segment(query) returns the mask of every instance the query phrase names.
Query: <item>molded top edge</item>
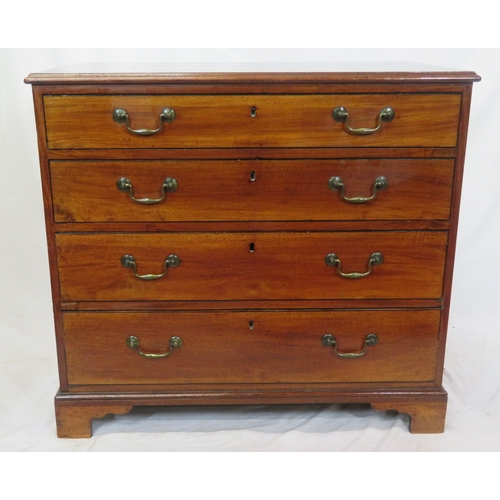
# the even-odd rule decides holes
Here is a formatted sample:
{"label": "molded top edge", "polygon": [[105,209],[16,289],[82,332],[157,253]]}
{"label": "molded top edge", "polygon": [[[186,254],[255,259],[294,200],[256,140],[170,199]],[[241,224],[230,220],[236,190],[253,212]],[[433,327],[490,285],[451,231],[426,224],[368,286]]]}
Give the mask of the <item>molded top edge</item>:
{"label": "molded top edge", "polygon": [[123,84],[154,83],[158,84],[169,83],[308,83],[386,83],[394,82],[403,83],[434,82],[432,83],[476,82],[482,80],[474,71],[458,71],[418,64],[389,62],[349,63],[341,63],[242,63],[220,64],[205,63],[191,64],[134,64],[122,66],[109,64],[75,65],[37,73],[32,73],[23,81],[30,84],[72,84],[115,83]]}

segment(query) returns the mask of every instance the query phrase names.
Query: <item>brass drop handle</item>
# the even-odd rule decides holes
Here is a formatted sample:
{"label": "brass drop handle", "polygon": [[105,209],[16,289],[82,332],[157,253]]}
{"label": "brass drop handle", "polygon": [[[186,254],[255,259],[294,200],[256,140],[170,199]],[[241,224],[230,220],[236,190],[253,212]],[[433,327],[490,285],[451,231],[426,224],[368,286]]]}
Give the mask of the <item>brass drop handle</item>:
{"label": "brass drop handle", "polygon": [[326,265],[331,267],[337,266],[337,270],[339,275],[343,277],[353,279],[357,279],[365,277],[371,274],[372,270],[372,266],[376,266],[382,264],[384,259],[382,253],[378,252],[373,252],[370,257],[368,261],[368,270],[363,273],[351,272],[353,273],[343,273],[341,270],[341,261],[335,253],[330,253],[326,255],[325,260]]}
{"label": "brass drop handle", "polygon": [[345,196],[345,186],[341,178],[337,176],[332,176],[328,182],[328,186],[332,191],[336,191],[340,190],[340,194],[345,201],[356,204],[365,203],[372,200],[376,197],[378,191],[384,190],[389,186],[388,181],[385,176],[381,176],[375,179],[372,192],[373,192],[372,196],[368,197],[354,197],[350,198]]}
{"label": "brass drop handle", "polygon": [[340,353],[337,349],[337,341],[334,335],[330,334],[325,334],[321,340],[323,345],[327,347],[333,347],[336,355],[340,357],[349,359],[361,357],[367,353],[367,348],[370,346],[375,346],[378,342],[378,336],[375,334],[368,334],[365,339],[362,351],[356,352]]}
{"label": "brass drop handle", "polygon": [[167,177],[163,183],[161,187],[163,194],[160,198],[155,199],[151,198],[138,198],[134,197],[133,192],[133,187],[131,182],[128,178],[122,177],[117,180],[116,185],[118,189],[123,192],[128,192],[131,199],[135,202],[142,204],[149,205],[161,203],[165,198],[167,192],[171,193],[176,191],[178,187],[178,181],[174,178]]}
{"label": "brass drop handle", "polygon": [[132,255],[126,255],[122,256],[121,261],[122,266],[126,268],[132,268],[136,278],[144,280],[154,280],[159,279],[167,275],[168,268],[174,268],[179,266],[180,262],[179,257],[175,254],[170,254],[166,259],[164,263],[164,272],[161,274],[151,274],[139,275],[137,272],[137,267],[135,259]]}
{"label": "brass drop handle", "polygon": [[154,129],[130,129],[130,118],[128,112],[124,109],[120,108],[114,109],[112,113],[112,117],[115,122],[119,124],[125,124],[127,130],[132,133],[137,135],[146,136],[153,135],[161,131],[164,123],[169,123],[174,121],[176,117],[176,114],[173,108],[166,107],[161,111],[159,118],[159,124],[158,128]]}
{"label": "brass drop handle", "polygon": [[395,116],[395,113],[393,109],[389,107],[386,107],[381,110],[378,116],[378,125],[374,128],[352,128],[349,124],[349,113],[344,107],[340,106],[335,108],[332,113],[333,119],[337,122],[344,123],[347,130],[352,133],[359,135],[366,135],[371,134],[377,131],[381,128],[383,122],[389,122],[393,120]]}
{"label": "brass drop handle", "polygon": [[127,338],[126,343],[128,347],[135,350],[142,356],[149,358],[161,358],[169,356],[173,350],[178,349],[182,346],[182,340],[180,337],[176,336],[171,337],[169,343],[169,350],[164,353],[148,353],[144,352],[139,348],[140,344],[139,338],[135,336],[131,336]]}

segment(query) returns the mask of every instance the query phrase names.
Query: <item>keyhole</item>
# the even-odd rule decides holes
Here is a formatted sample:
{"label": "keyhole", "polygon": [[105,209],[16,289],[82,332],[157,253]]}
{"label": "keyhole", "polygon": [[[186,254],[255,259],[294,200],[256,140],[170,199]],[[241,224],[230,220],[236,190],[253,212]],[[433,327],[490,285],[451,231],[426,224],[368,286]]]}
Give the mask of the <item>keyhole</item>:
{"label": "keyhole", "polygon": [[250,243],[249,247],[249,251],[252,252],[256,251],[255,250],[255,245],[252,241],[252,243]]}
{"label": "keyhole", "polygon": [[252,330],[253,330],[254,326],[254,321],[249,321],[249,329]]}
{"label": "keyhole", "polygon": [[251,109],[251,117],[254,118],[256,117],[256,106],[252,106]]}
{"label": "keyhole", "polygon": [[250,180],[251,182],[255,182],[256,180],[256,173],[255,171],[251,171],[250,176]]}

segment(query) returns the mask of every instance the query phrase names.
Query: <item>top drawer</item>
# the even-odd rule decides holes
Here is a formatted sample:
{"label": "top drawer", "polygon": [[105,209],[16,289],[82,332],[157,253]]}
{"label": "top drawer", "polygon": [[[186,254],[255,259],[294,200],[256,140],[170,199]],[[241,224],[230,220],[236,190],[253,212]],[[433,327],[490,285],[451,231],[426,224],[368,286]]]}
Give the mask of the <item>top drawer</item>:
{"label": "top drawer", "polygon": [[[55,95],[43,97],[48,145],[49,149],[124,148],[203,148],[288,147],[456,147],[461,98],[460,94],[358,94],[284,95]],[[394,119],[380,123],[379,117],[383,109],[389,107],[394,111]],[[333,110],[342,106],[349,115],[342,121],[333,120]],[[124,110],[128,116],[128,123],[118,123],[113,116],[115,110]],[[161,120],[160,116],[165,108],[170,108],[175,114],[173,121]],[[378,129],[372,132],[361,134],[347,130],[352,129]],[[136,132],[147,130],[152,132],[158,129],[156,133],[142,135]]]}

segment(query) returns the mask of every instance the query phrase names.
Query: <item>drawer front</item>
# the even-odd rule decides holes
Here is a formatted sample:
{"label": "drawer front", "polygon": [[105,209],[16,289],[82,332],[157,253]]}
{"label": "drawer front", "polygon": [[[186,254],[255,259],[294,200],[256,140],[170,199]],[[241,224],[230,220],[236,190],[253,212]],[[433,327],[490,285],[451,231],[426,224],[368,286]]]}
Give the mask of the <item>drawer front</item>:
{"label": "drawer front", "polygon": [[[53,149],[112,148],[230,148],[253,147],[374,147],[380,146],[419,147],[456,147],[461,94],[375,94],[269,95],[108,95],[44,96],[44,107],[48,147]],[[389,106],[396,112],[393,120],[385,123],[375,132],[364,136],[349,132],[344,121],[333,120],[332,111],[339,107],[345,108],[349,115],[348,125],[352,128],[377,128],[380,111]],[[117,123],[112,116],[115,109],[125,110],[129,118],[129,128],[133,130],[156,130],[161,125],[161,130],[152,135],[141,135],[128,131],[125,124]],[[172,122],[160,121],[160,116],[166,107],[175,110],[175,118]]]}
{"label": "drawer front", "polygon": [[[443,220],[449,219],[454,160],[400,159],[396,160],[316,160],[174,161],[52,161],[50,165],[55,222],[187,221],[370,220]],[[379,177],[385,177],[388,186],[381,190],[374,187]],[[118,189],[116,182],[127,178],[126,188]],[[174,189],[165,184],[166,179],[175,179]],[[369,198],[375,195],[373,199],[357,204],[355,198]],[[340,178],[343,188],[337,183],[328,183],[334,177]]]}
{"label": "drawer front", "polygon": [[[433,380],[436,361],[440,312],[436,310],[364,311],[338,312],[230,312],[108,313],[67,313],[63,314],[65,347],[69,384],[180,384],[203,383],[372,382],[412,382]],[[350,358],[337,355],[363,352],[369,334],[377,336],[376,345],[367,345],[365,355]],[[335,337],[337,354],[333,346],[323,345],[322,337],[329,334]],[[140,340],[137,348],[128,347],[127,339],[132,336]],[[179,337],[183,345],[170,349],[172,337]],[[139,350],[145,354],[171,354],[161,358],[150,358],[139,354]]]}
{"label": "drawer front", "polygon": [[[448,233],[439,231],[406,232],[225,233],[85,234],[58,234],[56,238],[58,253],[61,299],[67,301],[174,300],[247,300],[365,298],[440,298]],[[373,266],[368,262],[377,251],[383,255],[383,263]],[[338,274],[367,273],[371,267],[371,273],[363,278],[351,279]],[[133,257],[136,268],[123,266],[122,258],[127,255]],[[164,274],[163,278],[150,280],[139,278],[135,275]],[[337,254],[340,264],[330,257],[328,266],[324,258],[331,253]],[[168,259],[170,255],[176,255],[180,260],[178,267],[169,267],[176,260]],[[125,264],[133,265],[127,256]]]}

